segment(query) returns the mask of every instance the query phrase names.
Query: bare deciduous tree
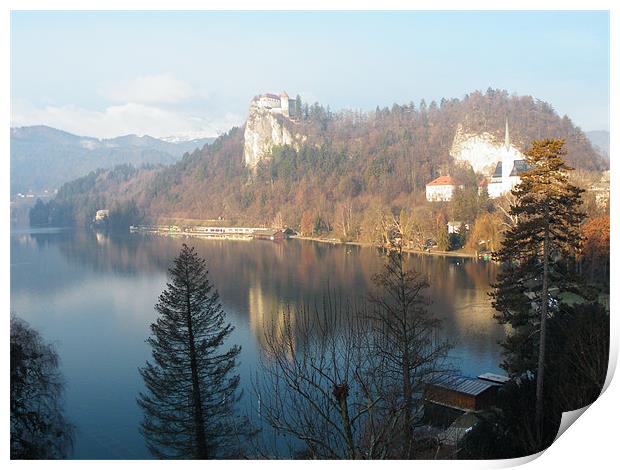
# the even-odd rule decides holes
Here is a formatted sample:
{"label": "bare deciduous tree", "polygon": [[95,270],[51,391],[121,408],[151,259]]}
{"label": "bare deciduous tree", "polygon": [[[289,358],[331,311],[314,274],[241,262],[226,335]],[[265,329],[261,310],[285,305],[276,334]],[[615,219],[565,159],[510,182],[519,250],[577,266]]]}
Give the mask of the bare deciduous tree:
{"label": "bare deciduous tree", "polygon": [[254,385],[261,402],[259,413],[268,425],[297,443],[296,454],[312,458],[337,459],[368,459],[387,458],[393,445],[398,415],[389,406],[383,391],[387,389],[384,382],[382,358],[371,354],[368,324],[364,313],[348,304],[330,298],[325,300],[321,308],[300,307],[294,310],[287,308],[281,314],[285,320],[278,326],[273,326],[266,334],[266,358],[262,361],[263,381]]}
{"label": "bare deciduous tree", "polygon": [[24,321],[12,314],[10,324],[10,448],[11,459],[59,459],[67,457],[72,448],[74,429],[64,416],[62,397],[64,390],[64,382],[58,368],[59,364],[58,356],[53,346],[44,342],[39,334]]}
{"label": "bare deciduous tree", "polygon": [[510,229],[516,226],[518,222],[518,216],[511,212],[511,208],[517,204],[517,198],[512,192],[508,192],[495,200],[495,207],[498,209],[502,216],[502,226],[506,229]]}
{"label": "bare deciduous tree", "polygon": [[336,209],[336,226],[340,231],[344,239],[347,240],[350,238],[353,238],[354,232],[354,211],[352,201],[348,199],[339,204]]}
{"label": "bare deciduous tree", "polygon": [[438,338],[440,321],[429,313],[424,291],[428,284],[421,274],[404,268],[402,250],[391,251],[385,269],[374,277],[377,289],[370,297],[370,302],[354,308],[347,302],[326,299],[321,308],[286,309],[281,313],[283,320],[266,334],[266,358],[262,363],[264,382],[255,386],[261,401],[261,417],[275,430],[302,442],[307,456],[313,458],[413,458],[414,428],[421,420],[424,387],[440,373],[447,371],[446,358],[450,345]]}
{"label": "bare deciduous tree", "polygon": [[447,371],[446,357],[451,346],[448,342],[438,339],[441,321],[432,315],[427,308],[429,302],[424,291],[429,286],[423,274],[406,269],[401,247],[390,251],[384,270],[373,277],[377,289],[369,296],[372,307],[370,317],[374,329],[373,340],[373,356],[381,358],[382,374],[390,390],[384,394],[392,400],[391,407],[399,412],[399,431],[401,439],[399,454],[401,458],[412,458],[414,439],[413,432],[422,404],[424,386],[432,381],[437,374]]}

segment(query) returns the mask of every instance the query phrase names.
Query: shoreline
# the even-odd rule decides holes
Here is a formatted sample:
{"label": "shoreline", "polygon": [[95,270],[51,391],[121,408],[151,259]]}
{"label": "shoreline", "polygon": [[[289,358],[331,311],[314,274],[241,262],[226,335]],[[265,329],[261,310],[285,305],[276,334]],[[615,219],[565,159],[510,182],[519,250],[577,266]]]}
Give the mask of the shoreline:
{"label": "shoreline", "polygon": [[[434,251],[426,251],[417,249],[403,248],[403,252],[413,254],[432,256],[455,257],[464,258],[479,259],[478,253],[471,253],[459,251],[442,251],[438,250]],[[345,245],[378,248],[382,246],[366,242],[360,242],[352,241],[344,242],[337,239],[331,238],[308,237],[302,236],[292,236],[288,238],[294,239],[318,242],[321,243],[327,243],[335,245]]]}
{"label": "shoreline", "polygon": [[[465,258],[480,260],[484,260],[477,252],[449,251],[434,250],[430,251],[408,248],[403,248],[403,252],[411,254],[448,257]],[[382,248],[381,246],[372,243],[357,241],[350,241],[344,242],[336,238],[325,238],[308,236],[292,235],[286,238],[326,243],[336,245],[345,245],[365,247]],[[177,222],[181,221],[195,225],[206,222],[215,223],[217,226],[228,221],[224,220],[204,219],[181,218],[162,217],[155,219],[160,221],[167,220],[170,222],[174,221]],[[179,235],[183,236],[196,237],[194,233],[180,232]],[[199,236],[200,238],[234,239],[227,237],[209,237]],[[155,232],[161,235],[167,235],[170,233]]]}
{"label": "shoreline", "polygon": [[[176,238],[194,238],[215,240],[246,241],[250,241],[254,238],[247,236],[242,236],[206,234],[191,232],[177,231],[132,231],[128,230],[127,233],[138,233],[159,236],[164,236]],[[430,256],[465,258],[479,260],[483,259],[476,253],[471,253],[460,251],[442,251],[436,250],[430,251],[408,248],[404,248],[403,252],[411,254]],[[372,243],[356,241],[350,241],[344,242],[335,238],[324,238],[293,235],[286,238],[336,245],[341,245],[356,246],[366,248],[382,248],[381,246]],[[50,231],[54,232],[75,229],[74,227],[41,227],[37,228],[27,227],[11,229],[11,233],[25,233],[41,231],[43,232]]]}

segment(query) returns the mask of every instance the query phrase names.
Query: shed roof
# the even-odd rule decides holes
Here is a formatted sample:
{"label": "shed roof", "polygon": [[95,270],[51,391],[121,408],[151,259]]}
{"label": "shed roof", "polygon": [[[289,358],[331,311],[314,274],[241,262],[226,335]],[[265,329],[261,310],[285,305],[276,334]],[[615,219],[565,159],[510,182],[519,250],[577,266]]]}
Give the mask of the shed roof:
{"label": "shed roof", "polygon": [[469,395],[476,396],[497,385],[489,381],[476,378],[454,375],[443,375],[436,376],[430,384],[439,387],[449,390]]}
{"label": "shed roof", "polygon": [[427,182],[427,186],[432,186],[449,185],[453,186],[456,184],[454,180],[451,176],[441,176],[428,183]]}
{"label": "shed roof", "polygon": [[477,376],[479,377],[477,378],[481,379],[501,384],[508,382],[510,380],[509,377],[497,374],[491,373],[485,373]]}

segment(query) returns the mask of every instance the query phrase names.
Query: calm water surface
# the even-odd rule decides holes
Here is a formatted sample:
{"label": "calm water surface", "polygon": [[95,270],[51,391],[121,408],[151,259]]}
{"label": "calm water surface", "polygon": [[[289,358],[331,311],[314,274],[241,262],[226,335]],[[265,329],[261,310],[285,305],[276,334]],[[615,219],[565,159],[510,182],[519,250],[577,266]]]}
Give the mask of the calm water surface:
{"label": "calm water surface", "polygon": [[[150,458],[143,439],[137,430],[142,416],[135,399],[143,385],[137,369],[149,358],[150,352],[145,342],[155,315],[153,307],[166,282],[167,269],[185,240],[141,235],[109,236],[87,232],[59,231],[14,231],[11,235],[11,309],[40,331],[44,338],[57,346],[67,387],[66,412],[77,428],[74,458]],[[320,301],[328,289],[352,297],[364,296],[372,286],[371,276],[381,268],[383,259],[377,249],[339,246],[294,240],[277,243],[265,241],[226,241],[189,239],[207,261],[211,277],[218,290],[229,320],[236,326],[232,341],[242,345],[240,374],[246,390],[245,406],[251,406],[251,378],[255,373],[264,333],[263,327],[274,319],[280,306]],[[455,344],[450,359],[465,375],[476,375],[485,372],[499,372],[500,350],[498,343],[506,332],[495,322],[487,293],[496,273],[496,265],[465,259],[411,255],[408,261],[412,267],[428,274],[431,284],[428,294],[433,302],[431,309],[444,320],[443,334]]]}

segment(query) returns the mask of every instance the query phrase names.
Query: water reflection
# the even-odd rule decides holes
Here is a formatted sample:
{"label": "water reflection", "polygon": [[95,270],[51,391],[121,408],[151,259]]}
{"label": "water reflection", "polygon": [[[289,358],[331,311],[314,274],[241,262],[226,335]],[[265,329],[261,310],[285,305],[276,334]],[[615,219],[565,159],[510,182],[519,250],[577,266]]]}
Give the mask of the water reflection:
{"label": "water reflection", "polygon": [[[349,297],[364,297],[372,287],[372,275],[381,269],[383,259],[379,251],[369,248],[336,246],[300,241],[287,241],[283,243],[210,240],[192,239],[200,255],[206,258],[213,280],[225,303],[245,319],[256,339],[260,342],[264,332],[264,325],[278,319],[273,316],[283,304],[313,303],[322,301],[328,287],[339,295]],[[496,277],[496,265],[466,259],[412,255],[408,257],[408,265],[428,275],[430,284],[429,294],[433,302],[430,309],[444,320],[444,331],[451,340],[468,347],[474,346],[481,352],[497,353],[496,341],[502,337],[502,328],[495,322],[488,294],[490,282]],[[57,249],[70,265],[90,268],[96,272],[135,276],[147,273],[165,273],[172,259],[177,255],[184,240],[142,235],[122,236],[106,235],[88,232],[22,234],[11,240],[31,253]],[[69,271],[57,276],[49,276],[49,270],[28,272],[28,279],[14,278],[16,285],[35,282],[49,289],[55,289],[57,282],[73,281]],[[124,290],[116,288],[117,296]]]}
{"label": "water reflection", "polygon": [[[155,314],[152,308],[165,285],[167,269],[187,240],[144,235],[109,235],[73,231],[13,233],[11,237],[11,306],[49,339],[57,342],[68,380],[67,409],[78,425],[76,458],[143,458],[149,456],[137,431],[140,416],[134,399],[142,386],[136,370],[150,354],[144,343]],[[328,289],[340,296],[363,298],[372,287],[372,275],[381,269],[384,259],[376,249],[290,240],[279,243],[264,241],[233,241],[189,239],[200,255],[206,259],[212,281],[219,291],[223,305],[236,329],[231,340],[242,345],[241,365],[242,384],[246,389],[246,396],[251,396],[250,378],[256,371],[256,360],[263,348],[265,328],[282,321],[279,311],[288,304],[295,313],[297,306],[321,303]],[[499,372],[500,350],[498,343],[505,335],[504,328],[496,323],[487,293],[496,273],[496,265],[465,259],[412,255],[407,258],[408,265],[428,275],[432,311],[444,319],[444,335],[456,345],[450,358],[465,374],[476,375],[485,371]]]}

